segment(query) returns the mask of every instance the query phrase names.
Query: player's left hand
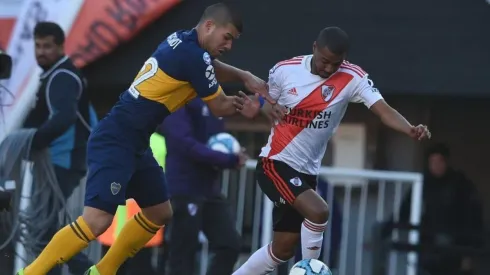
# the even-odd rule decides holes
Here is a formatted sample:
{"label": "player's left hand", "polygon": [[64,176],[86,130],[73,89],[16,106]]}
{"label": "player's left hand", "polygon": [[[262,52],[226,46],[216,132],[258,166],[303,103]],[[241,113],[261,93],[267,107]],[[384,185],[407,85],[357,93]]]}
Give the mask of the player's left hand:
{"label": "player's left hand", "polygon": [[247,118],[254,118],[259,113],[260,109],[260,103],[258,99],[259,95],[260,94],[256,94],[251,98],[241,91],[239,91],[236,102],[235,107],[237,107],[237,111]]}
{"label": "player's left hand", "polygon": [[260,78],[249,72],[248,72],[246,73],[245,73],[242,79],[245,86],[247,90],[255,94],[258,94],[265,98],[269,103],[274,104],[277,102],[270,96],[268,89],[268,86],[266,82]]}
{"label": "player's left hand", "polygon": [[262,108],[265,115],[268,119],[271,124],[271,126],[273,126],[277,124],[284,124],[284,123],[283,119],[287,112],[287,108],[278,104],[273,105],[267,104],[265,104],[263,108]]}
{"label": "player's left hand", "polygon": [[421,125],[413,126],[410,133],[410,135],[411,137],[418,140],[429,139],[431,138],[431,132],[429,131],[427,126],[425,125],[419,124]]}

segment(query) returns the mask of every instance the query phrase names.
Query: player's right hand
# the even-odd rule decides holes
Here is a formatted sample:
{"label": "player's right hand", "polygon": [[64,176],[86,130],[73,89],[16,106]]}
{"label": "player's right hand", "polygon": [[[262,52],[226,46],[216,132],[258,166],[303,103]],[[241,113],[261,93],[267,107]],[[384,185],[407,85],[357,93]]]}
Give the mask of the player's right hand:
{"label": "player's right hand", "polygon": [[429,131],[427,126],[425,125],[419,124],[421,125],[413,126],[411,129],[410,136],[415,139],[420,140],[418,141],[425,139],[430,139],[431,137],[431,132]]}
{"label": "player's right hand", "polygon": [[277,102],[270,95],[268,90],[268,86],[266,82],[260,78],[249,72],[248,72],[244,75],[243,80],[243,82],[247,90],[255,94],[259,94],[260,95],[264,98],[271,104],[275,104]]}

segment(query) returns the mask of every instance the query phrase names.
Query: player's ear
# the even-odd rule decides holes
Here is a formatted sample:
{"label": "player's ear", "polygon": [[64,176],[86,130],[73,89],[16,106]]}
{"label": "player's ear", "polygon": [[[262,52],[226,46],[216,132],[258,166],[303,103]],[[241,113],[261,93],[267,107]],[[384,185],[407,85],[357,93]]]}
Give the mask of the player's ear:
{"label": "player's ear", "polygon": [[215,26],[215,23],[211,20],[206,20],[204,25],[206,29],[208,32],[212,31]]}
{"label": "player's ear", "polygon": [[313,46],[312,49],[313,47],[313,52],[317,51],[316,50],[316,41],[313,42]]}

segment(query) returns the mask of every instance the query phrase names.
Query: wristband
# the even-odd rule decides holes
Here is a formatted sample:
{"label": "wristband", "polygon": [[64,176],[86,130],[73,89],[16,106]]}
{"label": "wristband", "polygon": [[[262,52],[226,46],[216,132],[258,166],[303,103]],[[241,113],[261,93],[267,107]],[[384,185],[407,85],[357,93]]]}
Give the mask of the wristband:
{"label": "wristband", "polygon": [[265,99],[261,96],[259,96],[258,99],[260,104],[260,108],[262,108],[265,103]]}

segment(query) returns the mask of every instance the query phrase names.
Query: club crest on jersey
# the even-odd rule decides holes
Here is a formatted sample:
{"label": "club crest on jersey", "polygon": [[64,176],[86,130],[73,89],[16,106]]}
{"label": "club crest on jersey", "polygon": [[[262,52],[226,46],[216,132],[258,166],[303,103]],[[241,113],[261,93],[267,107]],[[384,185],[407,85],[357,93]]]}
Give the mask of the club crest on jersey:
{"label": "club crest on jersey", "polygon": [[325,101],[329,101],[332,98],[335,88],[334,86],[324,85],[322,87],[322,97],[323,97]]}
{"label": "club crest on jersey", "polygon": [[291,185],[292,183],[293,185],[298,187],[302,185],[302,182],[300,178],[298,177],[294,177],[296,178],[292,178],[290,181]]}
{"label": "club crest on jersey", "polygon": [[111,193],[114,195],[117,195],[121,189],[121,184],[114,182],[112,182],[110,186]]}

